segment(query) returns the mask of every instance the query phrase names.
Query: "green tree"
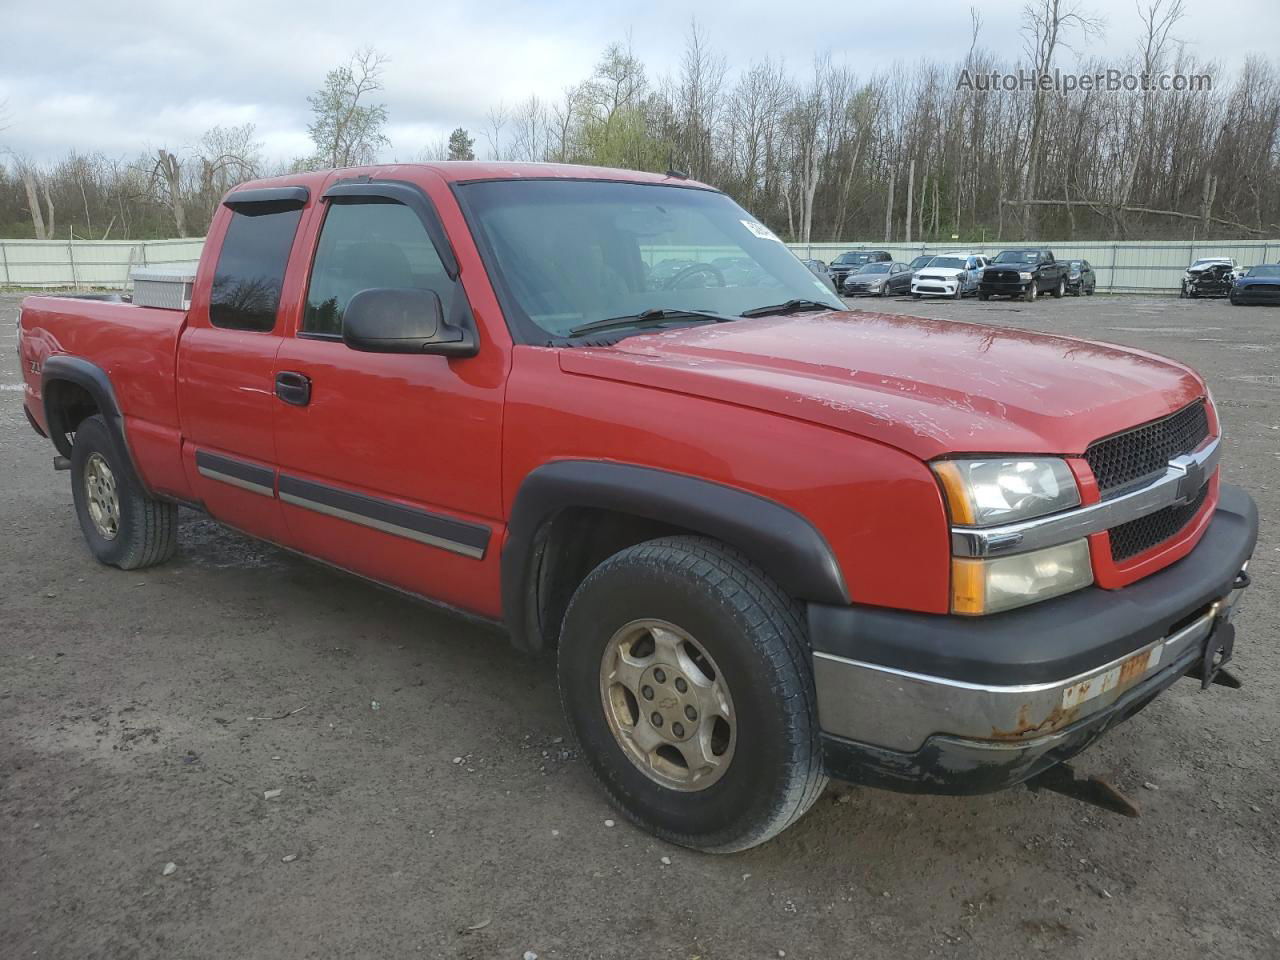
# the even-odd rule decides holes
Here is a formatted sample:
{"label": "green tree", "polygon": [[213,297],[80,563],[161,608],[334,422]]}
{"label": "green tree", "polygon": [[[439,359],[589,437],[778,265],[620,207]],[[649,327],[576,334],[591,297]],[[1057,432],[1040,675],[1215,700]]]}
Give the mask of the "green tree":
{"label": "green tree", "polygon": [[466,129],[459,127],[450,134],[448,142],[448,160],[476,160],[473,148],[474,144],[474,139],[470,137]]}
{"label": "green tree", "polygon": [[384,104],[370,104],[361,102],[370,94],[382,88],[382,69],[388,58],[368,47],[354,54],[347,64],[335,68],[326,74],[324,85],[307,99],[315,118],[307,129],[316,147],[316,152],[309,165],[316,168],[336,168],[373,163],[381,149],[391,143],[383,131],[389,115]]}

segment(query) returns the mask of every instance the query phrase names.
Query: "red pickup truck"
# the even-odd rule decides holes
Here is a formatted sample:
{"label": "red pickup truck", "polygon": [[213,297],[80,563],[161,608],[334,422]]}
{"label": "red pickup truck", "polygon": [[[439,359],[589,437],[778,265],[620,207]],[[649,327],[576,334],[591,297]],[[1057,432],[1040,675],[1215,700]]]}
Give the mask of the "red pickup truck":
{"label": "red pickup truck", "polygon": [[1135,350],[982,325],[851,312],[767,229],[720,192],[680,177],[566,166],[448,163],[369,167],[244,184],[223,200],[185,304],[173,308],[49,296],[24,301],[19,327],[27,416],[70,470],[78,519],[94,557],[127,570],[163,562],[174,554],[178,504],[195,508],[238,530],[407,593],[503,625],[518,648],[555,653],[566,719],[604,790],[628,817],[666,839],[704,850],[731,851],[762,842],[802,816],[831,777],[904,791],[975,794],[1042,777],[1185,675],[1229,683],[1233,609],[1256,538],[1257,510],[1246,492],[1219,482],[1220,422],[1204,382],[1184,365]]}

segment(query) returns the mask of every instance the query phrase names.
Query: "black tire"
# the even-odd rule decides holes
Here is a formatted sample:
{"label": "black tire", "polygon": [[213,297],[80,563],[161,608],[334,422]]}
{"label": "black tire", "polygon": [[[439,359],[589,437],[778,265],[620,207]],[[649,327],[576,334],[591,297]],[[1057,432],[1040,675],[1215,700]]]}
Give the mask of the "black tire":
{"label": "black tire", "polygon": [[1038,281],[1033,279],[1028,286],[1023,295],[1024,302],[1034,302],[1038,296]]}
{"label": "black tire", "polygon": [[984,302],[988,301],[990,296],[987,292],[979,290],[978,295],[978,299]]}
{"label": "black tire", "polygon": [[[646,542],[617,553],[598,566],[576,590],[565,617],[558,654],[559,687],[567,721],[595,777],[625,817],[666,841],[706,852],[731,853],[763,843],[795,822],[812,806],[825,787],[810,651],[800,606],[745,556],[715,540],[678,536]],[[616,632],[638,620],[666,621],[695,638],[718,667],[731,696],[737,744],[722,775],[702,789],[680,791],[651,779],[625,752],[606,719],[601,678],[603,659]]]}
{"label": "black tire", "polygon": [[920,300],[922,296],[919,292],[913,292],[911,295],[914,300]]}
{"label": "black tire", "polygon": [[[177,509],[174,504],[154,499],[146,495],[106,423],[100,415],[93,415],[82,421],[76,430],[71,459],[72,493],[78,520],[90,552],[99,562],[126,570],[140,569],[162,563],[170,559],[176,550]],[[111,538],[101,533],[91,515],[86,476],[88,466],[95,455],[104,461],[114,481],[118,512],[115,520],[116,532]]]}
{"label": "black tire", "polygon": [[1090,286],[1085,292],[1085,296],[1090,296],[1094,295],[1096,288],[1095,286]]}
{"label": "black tire", "polygon": [[963,297],[963,283],[958,281],[957,285],[956,290],[952,298],[956,300],[961,300]]}
{"label": "black tire", "polygon": [[1060,279],[1056,288],[1052,291],[1052,295],[1054,298],[1061,299],[1065,293],[1065,280]]}

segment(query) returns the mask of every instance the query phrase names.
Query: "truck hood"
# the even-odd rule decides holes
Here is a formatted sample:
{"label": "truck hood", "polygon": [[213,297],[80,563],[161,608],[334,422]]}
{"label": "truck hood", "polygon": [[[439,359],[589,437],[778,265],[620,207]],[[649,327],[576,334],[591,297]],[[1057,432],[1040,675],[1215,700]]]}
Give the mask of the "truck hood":
{"label": "truck hood", "polygon": [[1203,383],[1191,370],[1173,361],[1136,350],[1064,337],[968,323],[847,311],[745,320],[630,337],[610,346],[561,349],[560,366],[566,373],[620,381],[752,408],[815,423],[891,445],[925,459],[953,453],[1035,453],[1082,454],[1091,441],[1167,414],[1206,394]]}

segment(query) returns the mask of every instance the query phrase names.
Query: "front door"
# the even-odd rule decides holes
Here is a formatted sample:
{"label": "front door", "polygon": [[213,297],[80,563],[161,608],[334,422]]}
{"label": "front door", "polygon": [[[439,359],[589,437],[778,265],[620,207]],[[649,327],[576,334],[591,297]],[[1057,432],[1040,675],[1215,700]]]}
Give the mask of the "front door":
{"label": "front door", "polygon": [[451,251],[442,257],[439,245],[448,244],[426,192],[402,183],[374,183],[337,184],[328,191],[305,302],[295,330],[286,336],[275,360],[276,378],[292,378],[306,393],[289,402],[278,399],[274,418],[280,495],[290,543],[305,552],[377,580],[477,613],[496,615],[500,521],[500,435],[505,363],[496,346],[482,342],[477,357],[365,353],[348,348],[342,340],[342,315],[353,294],[370,287],[432,289],[439,295],[451,323],[474,324]]}

